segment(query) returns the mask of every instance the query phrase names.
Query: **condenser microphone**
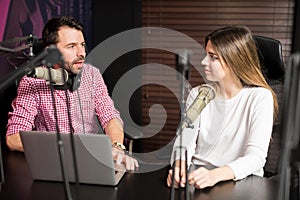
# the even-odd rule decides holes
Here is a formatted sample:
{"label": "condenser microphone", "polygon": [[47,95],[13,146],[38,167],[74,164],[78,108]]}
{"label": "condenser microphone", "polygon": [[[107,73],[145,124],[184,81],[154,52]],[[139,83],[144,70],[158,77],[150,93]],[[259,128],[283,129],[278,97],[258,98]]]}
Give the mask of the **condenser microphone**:
{"label": "condenser microphone", "polygon": [[187,127],[191,127],[192,129],[192,124],[195,120],[200,114],[205,107],[211,100],[215,98],[216,91],[215,91],[214,87],[208,84],[204,84],[199,87],[199,93],[196,98],[192,104],[188,109],[186,112],[186,115],[184,121],[183,119],[182,128],[183,129]]}
{"label": "condenser microphone", "polygon": [[50,81],[49,70],[50,70],[52,82],[53,82],[53,85],[63,85],[67,82],[68,78],[68,72],[62,68],[55,69],[51,68],[41,67],[36,67],[35,69],[30,72],[27,76],[40,79],[44,79],[45,80]]}

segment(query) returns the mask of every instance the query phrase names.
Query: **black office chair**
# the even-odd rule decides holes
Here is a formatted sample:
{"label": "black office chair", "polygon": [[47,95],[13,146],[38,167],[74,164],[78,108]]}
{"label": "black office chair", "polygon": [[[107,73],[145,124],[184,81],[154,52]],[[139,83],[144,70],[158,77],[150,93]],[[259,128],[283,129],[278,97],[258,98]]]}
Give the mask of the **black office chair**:
{"label": "black office chair", "polygon": [[275,39],[267,37],[261,36],[256,36],[255,34],[254,39],[256,42],[259,56],[263,73],[267,81],[277,95],[279,106],[279,111],[278,116],[273,126],[272,137],[269,148],[266,163],[264,167],[265,177],[272,177],[278,173],[278,167],[282,145],[281,140],[282,142],[281,126],[280,121],[281,123],[282,110],[281,112],[284,82],[285,72],[285,68],[283,60],[282,51],[282,46],[281,42]]}

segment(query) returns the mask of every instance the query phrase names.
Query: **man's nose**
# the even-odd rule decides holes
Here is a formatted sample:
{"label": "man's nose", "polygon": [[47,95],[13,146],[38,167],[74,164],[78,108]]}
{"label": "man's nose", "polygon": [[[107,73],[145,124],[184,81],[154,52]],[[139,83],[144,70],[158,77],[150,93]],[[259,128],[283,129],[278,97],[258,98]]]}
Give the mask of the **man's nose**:
{"label": "man's nose", "polygon": [[83,56],[84,58],[86,54],[85,50],[85,47],[83,46],[79,46],[77,49],[77,55],[79,56]]}

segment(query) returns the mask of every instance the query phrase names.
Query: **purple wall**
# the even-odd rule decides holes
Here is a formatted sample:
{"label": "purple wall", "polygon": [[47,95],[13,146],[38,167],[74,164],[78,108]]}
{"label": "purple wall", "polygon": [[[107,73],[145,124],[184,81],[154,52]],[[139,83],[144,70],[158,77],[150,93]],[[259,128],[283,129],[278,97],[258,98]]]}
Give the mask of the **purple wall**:
{"label": "purple wall", "polygon": [[11,0],[0,0],[0,11],[1,9],[0,16],[0,41],[2,41],[4,34],[5,28],[7,17],[10,1]]}

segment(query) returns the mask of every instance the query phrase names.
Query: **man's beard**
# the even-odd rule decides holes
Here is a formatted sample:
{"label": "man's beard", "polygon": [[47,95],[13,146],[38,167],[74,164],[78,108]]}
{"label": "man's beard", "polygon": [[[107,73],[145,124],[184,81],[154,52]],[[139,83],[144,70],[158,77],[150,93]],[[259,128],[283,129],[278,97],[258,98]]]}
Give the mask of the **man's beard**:
{"label": "man's beard", "polygon": [[72,64],[67,67],[67,71],[69,71],[71,73],[76,74],[76,75],[80,73],[82,69],[77,69],[73,68],[73,64]]}
{"label": "man's beard", "polygon": [[81,60],[85,60],[84,56],[79,56],[81,57],[78,57],[72,61],[72,63],[66,67],[67,71],[69,71],[69,72],[77,75],[78,74],[81,72],[82,68],[80,69],[76,69],[72,66],[75,64],[79,61]]}

